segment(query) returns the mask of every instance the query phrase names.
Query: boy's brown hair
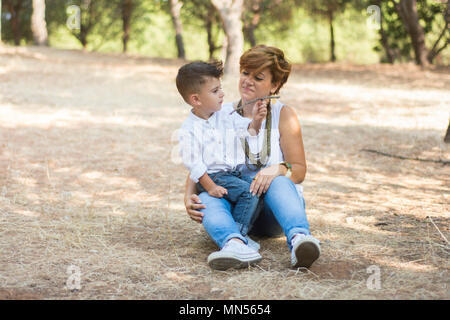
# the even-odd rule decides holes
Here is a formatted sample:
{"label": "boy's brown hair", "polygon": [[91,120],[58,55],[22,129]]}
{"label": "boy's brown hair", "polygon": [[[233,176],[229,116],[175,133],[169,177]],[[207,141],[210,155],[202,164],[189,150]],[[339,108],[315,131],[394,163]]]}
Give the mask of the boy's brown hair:
{"label": "boy's brown hair", "polygon": [[222,77],[223,73],[223,65],[222,61],[210,61],[212,62],[194,61],[196,62],[189,63],[181,67],[178,71],[176,79],[176,85],[179,92],[185,101],[189,103],[188,99],[190,95],[196,93],[200,92],[202,86],[206,81],[207,77],[213,77],[218,79]]}

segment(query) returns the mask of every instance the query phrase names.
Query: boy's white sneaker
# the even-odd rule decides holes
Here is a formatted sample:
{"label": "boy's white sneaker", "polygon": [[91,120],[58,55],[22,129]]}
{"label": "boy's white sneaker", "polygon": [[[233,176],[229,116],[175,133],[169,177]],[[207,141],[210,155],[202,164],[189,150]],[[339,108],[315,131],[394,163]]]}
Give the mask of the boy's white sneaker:
{"label": "boy's white sneaker", "polygon": [[249,247],[255,249],[253,250],[259,251],[260,249],[260,244],[257,242],[253,240],[247,235],[245,238],[247,239],[248,243],[248,245]]}
{"label": "boy's white sneaker", "polygon": [[261,261],[262,257],[258,252],[249,246],[237,241],[233,240],[229,240],[220,251],[214,252],[209,255],[207,260],[208,264],[212,269],[221,270],[226,270],[230,268],[244,268]]}
{"label": "boy's white sneaker", "polygon": [[320,255],[320,243],[317,239],[310,235],[296,234],[291,241],[292,246],[291,257],[291,264],[293,268],[297,268],[302,267],[308,268],[312,265],[314,261],[318,259]]}

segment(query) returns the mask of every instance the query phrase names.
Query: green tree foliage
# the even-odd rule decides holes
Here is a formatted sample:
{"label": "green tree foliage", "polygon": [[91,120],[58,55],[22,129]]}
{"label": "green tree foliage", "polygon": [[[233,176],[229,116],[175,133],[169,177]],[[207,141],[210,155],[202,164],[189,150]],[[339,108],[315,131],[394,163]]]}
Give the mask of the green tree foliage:
{"label": "green tree foliage", "polygon": [[222,44],[219,43],[219,34],[221,29],[221,23],[219,15],[217,11],[212,4],[210,0],[184,0],[184,5],[182,9],[182,13],[185,23],[189,23],[194,24],[199,23],[199,27],[204,29],[206,31],[207,37],[209,59],[213,58],[216,51],[222,48]]}
{"label": "green tree foliage", "polygon": [[[378,53],[382,61],[399,62],[412,61],[415,56],[410,36],[396,6],[402,0],[244,0],[242,19],[245,47],[263,43],[280,46],[299,62],[320,62],[338,59],[363,62],[376,62]],[[174,28],[171,23],[169,0],[46,0],[46,19],[50,46],[120,52],[124,50],[168,58],[177,56]],[[202,59],[224,57],[223,45],[225,36],[221,19],[209,0],[183,0],[181,14],[187,59]],[[448,64],[450,57],[448,46],[450,34],[448,30],[450,15],[448,2],[438,0],[416,0],[419,23],[425,34],[425,43],[428,60],[433,63]],[[32,0],[2,0],[2,20],[1,39],[8,44],[31,44],[33,40],[31,29]],[[368,17],[367,7],[371,5],[378,5],[381,9],[383,30],[368,30],[364,22]],[[80,6],[80,29],[71,29],[67,26],[68,17],[67,8],[72,5]],[[132,4],[128,27],[124,27],[124,4]],[[374,38],[378,32],[379,39]]]}
{"label": "green tree foliage", "polygon": [[[409,61],[414,60],[412,43],[404,24],[395,6],[398,1],[389,0],[391,1],[381,1],[381,9],[385,31],[389,45],[393,51],[395,61]],[[420,25],[422,26],[431,49],[433,47],[442,31],[447,32],[447,36],[441,38],[440,43],[437,44],[439,50],[449,39],[446,23],[444,17],[447,5],[446,3],[432,0],[417,0],[417,9]],[[381,41],[375,45],[375,50],[379,52],[383,50]],[[382,61],[386,61],[385,57]]]}
{"label": "green tree foliage", "polygon": [[243,28],[245,40],[249,43],[250,46],[254,46],[258,43],[258,39],[256,38],[255,31],[261,26],[271,26],[272,32],[283,34],[287,32],[295,12],[295,10],[298,5],[298,1],[292,0],[244,0],[244,11],[243,18],[244,28]]}
{"label": "green tree foliage", "polygon": [[334,21],[337,15],[345,10],[351,1],[352,0],[306,0],[302,1],[303,7],[316,16],[322,17],[328,21],[330,30],[330,61],[334,62],[337,58],[335,52],[335,34]]}
{"label": "green tree foliage", "polygon": [[80,29],[71,29],[72,33],[80,42],[84,49],[87,47],[88,39],[91,34],[97,32],[101,32],[104,40],[112,37],[116,37],[120,34],[121,8],[120,6],[121,2],[117,0],[74,0],[71,4],[79,6],[81,10],[80,25]]}
{"label": "green tree foliage", "polygon": [[184,3],[180,0],[169,0],[169,5],[171,18],[173,26],[175,33],[175,40],[177,48],[177,52],[178,58],[185,59],[185,50],[183,38],[183,28],[181,20],[181,9]]}
{"label": "green tree foliage", "polygon": [[[276,33],[281,36],[286,36],[295,13],[298,6],[298,0],[244,0],[244,8],[242,16],[244,39],[249,46],[254,46],[260,41],[264,41],[264,39],[258,39],[255,32],[261,27],[269,32]],[[221,25],[221,21],[216,9],[212,5],[210,0],[183,0],[184,5],[182,10],[183,20],[186,24],[194,24],[198,22],[200,27],[204,28],[207,34],[207,39],[209,51],[209,58],[212,58],[214,54],[217,50],[222,48],[221,37],[220,37],[222,29]]]}
{"label": "green tree foliage", "polygon": [[[151,11],[155,5],[153,1],[149,2],[144,0],[134,0],[130,1],[124,0],[47,0],[47,22],[49,26],[49,33],[55,33],[59,30],[64,30],[64,34],[70,34],[79,41],[80,45],[84,48],[92,50],[97,50],[104,46],[109,42],[115,42],[120,43],[123,51],[126,51],[128,42],[136,35],[140,34],[150,22],[145,16],[146,12]],[[71,17],[68,8],[74,5],[80,7],[80,28],[69,28],[66,22],[76,17]],[[125,29],[124,15],[128,15],[129,26]],[[131,4],[130,12],[124,12],[129,4]]]}
{"label": "green tree foliage", "polygon": [[13,43],[20,46],[21,42],[30,44],[33,40],[33,35],[31,31],[32,0],[2,0],[2,17],[1,21],[3,26],[2,31],[2,38],[5,43]]}

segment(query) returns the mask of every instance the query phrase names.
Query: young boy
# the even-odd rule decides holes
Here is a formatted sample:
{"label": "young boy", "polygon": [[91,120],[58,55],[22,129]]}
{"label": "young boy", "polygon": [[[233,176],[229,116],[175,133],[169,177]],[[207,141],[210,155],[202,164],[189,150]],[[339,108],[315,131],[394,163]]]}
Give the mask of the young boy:
{"label": "young boy", "polygon": [[197,187],[200,192],[206,191],[212,196],[220,198],[224,197],[234,205],[232,215],[242,235],[246,237],[252,223],[255,219],[254,214],[260,200],[257,195],[253,196],[249,190],[251,179],[243,176],[236,169],[237,165],[244,163],[245,159],[241,146],[237,138],[257,134],[266,115],[267,109],[262,103],[258,103],[253,111],[253,120],[242,117],[235,113],[230,115],[232,109],[222,107],[224,94],[221,87],[220,79],[223,74],[223,67],[221,62],[208,63],[202,62],[193,62],[180,67],[176,80],[177,88],[182,97],[192,108],[190,115],[184,122],[181,128],[179,138],[180,152],[184,165],[190,170],[190,178],[197,183]]}

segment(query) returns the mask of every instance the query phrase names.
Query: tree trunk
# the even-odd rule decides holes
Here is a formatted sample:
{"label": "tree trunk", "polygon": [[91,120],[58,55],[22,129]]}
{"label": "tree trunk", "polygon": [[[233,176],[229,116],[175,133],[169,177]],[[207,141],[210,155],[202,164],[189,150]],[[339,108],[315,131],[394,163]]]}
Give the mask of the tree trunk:
{"label": "tree trunk", "polygon": [[416,0],[402,0],[398,3],[394,2],[396,9],[404,24],[407,31],[410,36],[415,55],[416,64],[420,65],[425,67],[429,65],[427,58],[427,50],[425,44],[425,35],[424,31],[422,27],[419,23],[416,4]]}
{"label": "tree trunk", "polygon": [[20,45],[21,33],[18,16],[14,14],[11,18],[12,30],[13,31],[14,43],[17,47],[18,46]]}
{"label": "tree trunk", "polygon": [[227,37],[225,37],[222,43],[221,50],[221,57],[222,61],[226,61],[227,57],[228,47],[228,41]]}
{"label": "tree trunk", "polygon": [[33,7],[33,11],[31,19],[31,29],[33,34],[34,44],[40,46],[48,46],[48,35],[46,22],[45,17],[45,0],[33,0],[32,3]]}
{"label": "tree trunk", "polygon": [[2,31],[1,25],[2,9],[2,0],[0,0],[0,46],[2,43],[2,35],[1,31]]}
{"label": "tree trunk", "polygon": [[181,8],[183,4],[182,3],[181,1],[177,0],[170,0],[169,3],[172,20],[176,35],[176,43],[178,54],[178,58],[186,59],[185,58],[185,52],[183,40],[182,35],[182,25],[180,17]]}
{"label": "tree trunk", "polygon": [[215,10],[213,6],[208,7],[208,13],[205,19],[205,26],[207,33],[207,38],[209,53],[209,60],[213,59],[213,57],[214,53],[217,48],[214,40],[213,33],[214,14]]}
{"label": "tree trunk", "polygon": [[333,12],[331,11],[330,10],[328,16],[329,20],[330,30],[330,56],[331,62],[335,62],[336,61],[335,48],[334,28],[333,25]]}
{"label": "tree trunk", "polygon": [[207,41],[208,45],[209,59],[211,60],[213,57],[215,49],[215,44],[213,40],[212,29],[212,22],[209,20],[208,20],[205,25],[207,33]]}
{"label": "tree trunk", "polygon": [[11,15],[11,26],[13,34],[14,39],[14,43],[16,46],[20,46],[21,34],[19,16],[19,14],[22,8],[22,1],[18,1],[17,3],[14,3],[13,0],[5,0],[5,5]]}
{"label": "tree trunk", "polygon": [[388,43],[388,39],[383,27],[382,23],[380,23],[380,27],[379,34],[380,32],[381,41],[383,48],[384,48],[387,60],[390,64],[393,64],[395,60],[395,54],[391,47],[390,47]]}
{"label": "tree trunk", "polygon": [[444,142],[446,143],[450,143],[450,120],[449,123],[446,134],[444,138]]}
{"label": "tree trunk", "polygon": [[438,48],[438,45],[440,41],[445,34],[449,32],[450,16],[450,1],[447,1],[447,5],[445,13],[444,12],[444,17],[445,25],[441,33],[438,38],[434,44],[427,57],[429,63],[433,63],[434,58],[443,50],[447,47],[448,44],[450,39],[446,37],[445,39],[444,37],[444,43],[442,47]]}
{"label": "tree trunk", "polygon": [[92,0],[83,0],[82,5],[82,10],[81,15],[83,15],[83,8],[86,16],[87,14],[87,20],[84,24],[81,16],[80,31],[79,36],[77,36],[77,37],[81,43],[84,51],[87,49],[87,42],[88,44],[87,38],[90,32],[93,25],[93,21],[94,7],[95,2],[92,2]]}
{"label": "tree trunk", "polygon": [[82,45],[84,52],[87,48],[87,35],[88,34],[84,33],[79,36],[81,37],[80,41]]}
{"label": "tree trunk", "polygon": [[131,16],[133,8],[133,4],[132,0],[123,0],[122,3],[122,13],[123,31],[123,35],[122,39],[123,45],[123,52],[126,53],[127,51],[130,32],[130,26]]}
{"label": "tree trunk", "polygon": [[251,24],[250,24],[247,29],[246,31],[248,40],[250,44],[251,48],[252,47],[256,46],[256,39],[254,34],[255,26]]}
{"label": "tree trunk", "polygon": [[384,29],[383,24],[383,15],[381,7],[382,6],[381,1],[382,0],[377,0],[373,2],[376,5],[380,8],[380,24],[379,33],[381,41],[381,43],[385,51],[385,54],[387,59],[390,64],[393,64],[395,60],[395,54],[388,42],[388,38]]}
{"label": "tree trunk", "polygon": [[249,24],[245,29],[246,29],[247,38],[251,46],[252,47],[256,46],[256,39],[255,34],[254,32],[259,24],[260,19],[261,17],[261,13],[259,12],[255,12],[250,23]]}
{"label": "tree trunk", "polygon": [[213,4],[219,12],[221,19],[222,19],[224,31],[227,39],[227,50],[225,62],[224,73],[227,75],[235,75],[239,74],[239,60],[244,48],[244,39],[242,29],[242,22],[241,18],[243,7],[243,0],[211,0]]}
{"label": "tree trunk", "polygon": [[383,48],[384,48],[387,60],[390,64],[393,64],[395,60],[395,54],[391,47],[390,47],[388,43],[388,39],[386,34],[383,28],[382,22],[380,20],[380,27],[379,31]]}
{"label": "tree trunk", "polygon": [[251,46],[251,47],[255,47],[256,43],[255,31],[259,24],[260,23],[261,15],[263,8],[262,0],[252,0],[250,4],[250,8],[246,9],[251,11],[253,15],[250,21],[245,21],[244,26],[244,34]]}

